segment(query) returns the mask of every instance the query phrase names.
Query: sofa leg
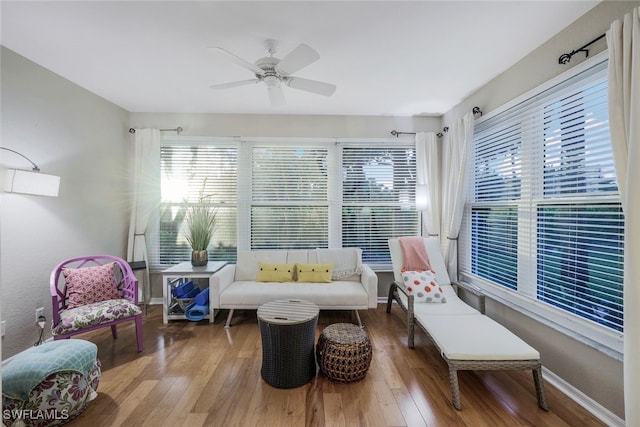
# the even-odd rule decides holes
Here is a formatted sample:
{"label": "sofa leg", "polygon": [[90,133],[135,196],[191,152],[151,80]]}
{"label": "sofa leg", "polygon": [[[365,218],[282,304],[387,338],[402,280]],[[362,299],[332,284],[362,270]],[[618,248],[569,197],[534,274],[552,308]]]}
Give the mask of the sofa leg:
{"label": "sofa leg", "polygon": [[355,315],[359,326],[360,328],[364,328],[361,321],[358,310],[354,310]]}
{"label": "sofa leg", "polygon": [[234,309],[230,309],[228,314],[226,322],[224,328],[226,329],[230,328],[231,324],[231,320],[234,312]]}

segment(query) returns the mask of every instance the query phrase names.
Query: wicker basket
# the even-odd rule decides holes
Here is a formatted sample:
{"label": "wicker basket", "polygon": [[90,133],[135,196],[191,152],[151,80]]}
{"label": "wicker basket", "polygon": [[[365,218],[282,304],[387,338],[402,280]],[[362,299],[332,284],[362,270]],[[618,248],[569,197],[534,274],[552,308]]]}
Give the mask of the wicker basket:
{"label": "wicker basket", "polygon": [[345,323],[337,323],[326,327],[320,335],[316,348],[316,358],[322,374],[332,381],[344,383],[359,381],[366,376],[372,360],[372,347],[367,333],[357,325]]}

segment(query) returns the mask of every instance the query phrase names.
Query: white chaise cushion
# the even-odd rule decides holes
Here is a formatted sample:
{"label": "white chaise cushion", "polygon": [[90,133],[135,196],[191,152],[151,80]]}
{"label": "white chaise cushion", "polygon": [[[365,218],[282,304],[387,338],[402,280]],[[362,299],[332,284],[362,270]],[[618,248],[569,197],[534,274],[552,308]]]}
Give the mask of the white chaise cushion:
{"label": "white chaise cushion", "polygon": [[421,315],[416,315],[416,320],[425,328],[445,357],[452,360],[536,360],[540,358],[539,352],[525,342],[505,327],[487,316],[480,314],[473,316],[458,315],[446,316]]}
{"label": "white chaise cushion", "polygon": [[[480,312],[464,302],[458,297],[456,292],[451,285],[442,286],[443,294],[447,302],[444,304],[422,303],[414,303],[414,314],[445,315],[473,315],[480,314]],[[407,297],[401,292],[399,292],[400,299],[402,300],[406,308],[407,306]]]}

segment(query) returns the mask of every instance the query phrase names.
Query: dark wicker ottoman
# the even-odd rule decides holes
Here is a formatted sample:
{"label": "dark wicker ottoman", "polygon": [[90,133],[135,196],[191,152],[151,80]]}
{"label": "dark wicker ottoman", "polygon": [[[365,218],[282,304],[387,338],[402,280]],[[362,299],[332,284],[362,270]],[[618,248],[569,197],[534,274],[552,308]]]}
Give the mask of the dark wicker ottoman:
{"label": "dark wicker ottoman", "polygon": [[356,325],[348,323],[336,323],[326,327],[320,335],[316,348],[316,356],[321,372],[332,381],[345,383],[358,381],[366,377],[372,358],[372,347],[368,335],[363,329]]}
{"label": "dark wicker ottoman", "polygon": [[258,308],[257,313],[261,335],[263,351],[263,359],[261,373],[264,380],[273,387],[282,388],[294,388],[305,384],[315,377],[317,370],[314,353],[315,333],[320,309],[314,304],[306,301],[294,300],[280,300],[267,303]]}

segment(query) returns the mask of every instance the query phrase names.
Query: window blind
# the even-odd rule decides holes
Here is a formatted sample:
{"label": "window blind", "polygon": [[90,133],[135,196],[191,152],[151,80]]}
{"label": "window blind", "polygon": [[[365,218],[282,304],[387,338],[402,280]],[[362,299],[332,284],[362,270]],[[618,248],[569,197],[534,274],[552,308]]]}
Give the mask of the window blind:
{"label": "window blind", "polygon": [[391,264],[388,243],[390,237],[418,234],[418,217],[415,208],[416,163],[415,162],[415,146],[372,146],[344,145],[341,150],[342,162],[342,247],[359,247],[363,249],[363,261],[377,268],[389,268]]}
{"label": "window blind", "polygon": [[624,222],[618,197],[609,133],[607,103],[607,65],[605,61],[565,80],[476,125],[474,131],[474,150],[471,163],[472,189],[465,210],[460,246],[461,271],[511,290],[615,331],[622,331],[623,226]]}
{"label": "window blind", "polygon": [[329,212],[328,205],[328,149],[324,147],[280,146],[254,146],[252,150],[251,213],[251,249],[291,249],[328,247]]}
{"label": "window blind", "polygon": [[216,227],[208,250],[210,259],[235,261],[237,243],[236,232],[236,212],[237,148],[228,146],[196,145],[167,145],[161,147],[161,199],[158,240],[150,247],[151,257],[154,265],[170,265],[191,259],[191,249],[184,236],[184,219],[189,205],[201,204],[217,210]]}

